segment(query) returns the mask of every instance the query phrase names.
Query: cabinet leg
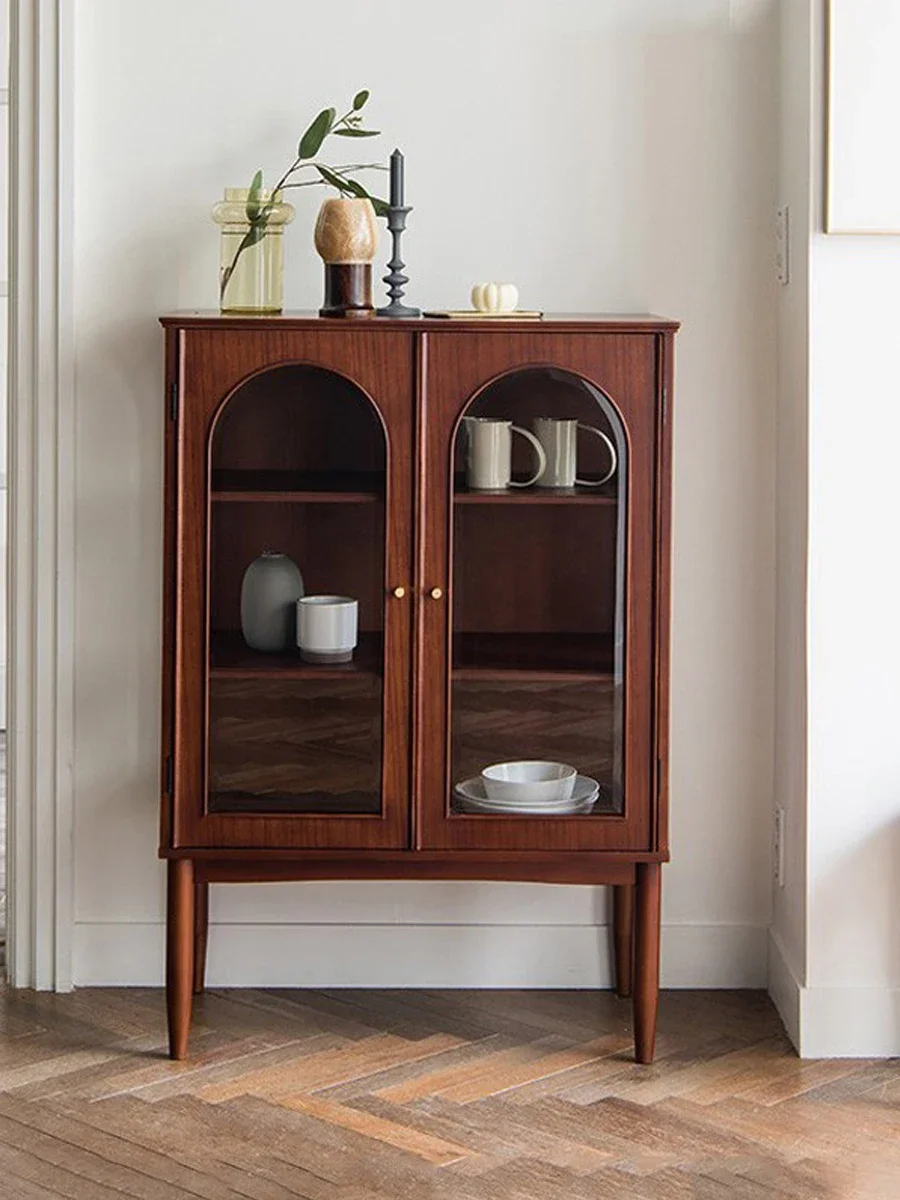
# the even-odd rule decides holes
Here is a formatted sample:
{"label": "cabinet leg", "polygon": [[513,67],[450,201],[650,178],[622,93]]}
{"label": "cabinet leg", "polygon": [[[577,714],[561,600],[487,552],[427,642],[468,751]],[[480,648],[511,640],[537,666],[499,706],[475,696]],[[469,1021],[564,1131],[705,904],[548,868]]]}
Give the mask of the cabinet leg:
{"label": "cabinet leg", "polygon": [[168,863],[166,988],[170,1057],[179,1061],[187,1056],[192,1004],[194,940],[194,867],[191,859],[172,859]]}
{"label": "cabinet leg", "polygon": [[658,863],[638,863],[636,869],[636,886],[634,927],[635,947],[635,973],[633,995],[633,1015],[636,1062],[649,1064],[653,1059],[658,1005],[659,983],[661,868]]}
{"label": "cabinet leg", "polygon": [[205,982],[209,919],[209,884],[204,881],[194,881],[194,936],[193,991],[195,995],[204,992]]}
{"label": "cabinet leg", "polygon": [[633,932],[634,910],[634,886],[630,884],[613,885],[613,928],[616,990],[618,997],[627,998],[632,995],[632,976],[634,945]]}

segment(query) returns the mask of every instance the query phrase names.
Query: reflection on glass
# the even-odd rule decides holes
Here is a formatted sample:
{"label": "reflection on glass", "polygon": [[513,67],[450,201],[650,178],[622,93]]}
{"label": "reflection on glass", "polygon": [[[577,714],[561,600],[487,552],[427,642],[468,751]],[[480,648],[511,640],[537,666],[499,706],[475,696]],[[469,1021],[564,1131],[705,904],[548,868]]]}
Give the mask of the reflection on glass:
{"label": "reflection on glass", "polygon": [[[248,382],[229,399],[212,432],[210,452],[210,523],[207,811],[377,815],[381,810],[383,672],[383,589],[385,541],[385,445],[382,427],[368,399],[349,382],[317,368],[294,366],[271,371]],[[290,606],[291,645],[271,653],[248,647],[241,632],[241,583],[247,567],[266,551],[287,554],[300,569],[306,596],[330,596],[308,623],[311,641],[305,661],[296,645],[296,611]],[[347,598],[358,602],[351,632],[347,618]],[[341,627],[340,646],[329,644],[330,627]],[[349,662],[344,640],[356,640]]]}
{"label": "reflection on glass", "polygon": [[[627,476],[627,445],[621,419],[605,394],[568,371],[537,367],[506,376],[481,393],[469,407],[456,437],[454,490],[451,727],[451,808],[454,813],[546,816],[597,815],[623,811],[624,589]],[[512,768],[510,787],[489,795],[480,773],[493,763],[560,763],[578,772],[572,797],[552,784],[542,791],[527,786],[540,767]],[[537,483],[520,486],[536,474]]]}

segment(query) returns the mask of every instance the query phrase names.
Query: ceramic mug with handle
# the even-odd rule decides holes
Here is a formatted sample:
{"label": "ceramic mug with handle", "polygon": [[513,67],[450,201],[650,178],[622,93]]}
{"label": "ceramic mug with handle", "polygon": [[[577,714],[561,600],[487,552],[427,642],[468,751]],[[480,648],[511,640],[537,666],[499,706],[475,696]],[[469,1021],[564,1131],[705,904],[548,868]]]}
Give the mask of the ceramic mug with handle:
{"label": "ceramic mug with handle", "polygon": [[[618,464],[616,450],[610,438],[601,430],[573,419],[560,419],[548,417],[539,417],[534,419],[534,431],[544,451],[546,465],[537,479],[538,486],[549,488],[570,488],[576,485],[588,487],[599,487],[614,476]],[[609,467],[605,475],[596,480],[577,479],[577,437],[579,429],[591,433],[603,442],[609,455]]]}
{"label": "ceramic mug with handle", "polygon": [[[484,491],[501,491],[511,487],[528,487],[535,483],[547,468],[546,456],[539,440],[535,435],[505,419],[493,418],[463,417],[467,438],[467,485],[471,490]],[[532,477],[524,481],[512,481],[512,434],[519,434],[529,442],[534,453],[536,464],[536,471]]]}

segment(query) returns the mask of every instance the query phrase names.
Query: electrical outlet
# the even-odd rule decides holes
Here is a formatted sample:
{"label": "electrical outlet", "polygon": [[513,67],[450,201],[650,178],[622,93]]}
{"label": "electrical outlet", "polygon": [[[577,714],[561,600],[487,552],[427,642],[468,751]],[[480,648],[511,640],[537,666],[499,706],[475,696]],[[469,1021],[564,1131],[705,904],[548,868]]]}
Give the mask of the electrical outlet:
{"label": "electrical outlet", "polygon": [[790,280],[790,209],[787,205],[776,208],[775,237],[775,264],[778,281],[783,285],[789,284]]}
{"label": "electrical outlet", "polygon": [[777,886],[784,887],[785,841],[785,810],[780,806],[776,805],[774,811],[773,848],[773,859],[774,879]]}

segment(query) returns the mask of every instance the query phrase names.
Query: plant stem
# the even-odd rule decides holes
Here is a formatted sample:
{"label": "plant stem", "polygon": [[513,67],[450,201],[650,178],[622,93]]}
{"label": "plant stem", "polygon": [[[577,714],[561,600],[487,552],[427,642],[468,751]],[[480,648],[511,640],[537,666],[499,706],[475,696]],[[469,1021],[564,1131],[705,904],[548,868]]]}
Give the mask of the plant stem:
{"label": "plant stem", "polygon": [[[327,185],[324,178],[288,183],[290,176],[304,167],[312,167],[318,169],[319,165],[315,160],[305,161],[298,156],[271,191],[269,201],[262,206],[256,218],[250,222],[250,226],[237,248],[230,265],[222,271],[220,283],[220,308],[224,300],[224,294],[241,255],[248,247],[260,240],[256,232],[261,229],[264,237],[267,223],[275,205],[278,193],[288,188],[296,188],[307,186]],[[369,169],[388,170],[381,164],[371,163],[367,164],[354,164],[337,168],[329,168],[332,174],[341,178],[353,171]],[[348,125],[348,118],[352,117],[355,110],[352,108],[334,123],[329,133],[343,125]]]}

